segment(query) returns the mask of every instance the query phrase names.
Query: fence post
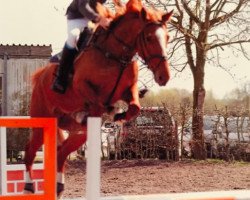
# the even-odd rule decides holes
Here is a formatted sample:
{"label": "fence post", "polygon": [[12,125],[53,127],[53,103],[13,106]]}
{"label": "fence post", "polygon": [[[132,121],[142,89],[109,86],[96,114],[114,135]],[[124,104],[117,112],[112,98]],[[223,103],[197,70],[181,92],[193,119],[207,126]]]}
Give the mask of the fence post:
{"label": "fence post", "polygon": [[7,181],[6,168],[7,160],[7,156],[6,151],[7,153],[6,136],[6,128],[4,127],[0,127],[0,194],[2,195],[6,195],[7,193],[7,187],[6,183]]}
{"label": "fence post", "polygon": [[100,185],[101,157],[101,131],[100,133],[101,127],[101,118],[97,117],[89,117],[87,121],[87,171],[86,192],[86,199],[89,200],[99,200],[100,198]]}
{"label": "fence post", "polygon": [[[0,130],[5,132],[0,132],[0,137],[1,141],[0,146],[1,146],[0,159],[1,163],[0,167],[1,171],[1,186],[7,187],[6,182],[7,177],[6,172],[6,127],[13,128],[42,128],[44,131],[44,157],[45,155],[44,162],[44,194],[37,194],[31,195],[25,194],[25,195],[5,196],[4,193],[7,188],[3,189],[3,195],[0,196],[0,200],[17,200],[15,199],[24,200],[56,200],[56,163],[55,165],[56,157],[56,136],[57,122],[55,118],[38,118],[16,117],[0,117]],[[2,170],[5,170],[5,173],[2,173]],[[5,131],[4,130],[5,127]]]}

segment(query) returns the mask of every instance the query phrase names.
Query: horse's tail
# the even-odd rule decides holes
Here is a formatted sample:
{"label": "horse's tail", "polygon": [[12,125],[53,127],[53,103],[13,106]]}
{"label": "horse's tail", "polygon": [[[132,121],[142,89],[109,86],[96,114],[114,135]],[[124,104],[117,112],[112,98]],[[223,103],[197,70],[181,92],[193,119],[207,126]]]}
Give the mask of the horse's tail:
{"label": "horse's tail", "polygon": [[46,68],[46,66],[41,68],[40,68],[35,71],[34,74],[32,74],[31,80],[33,88],[34,88],[42,74],[43,74]]}

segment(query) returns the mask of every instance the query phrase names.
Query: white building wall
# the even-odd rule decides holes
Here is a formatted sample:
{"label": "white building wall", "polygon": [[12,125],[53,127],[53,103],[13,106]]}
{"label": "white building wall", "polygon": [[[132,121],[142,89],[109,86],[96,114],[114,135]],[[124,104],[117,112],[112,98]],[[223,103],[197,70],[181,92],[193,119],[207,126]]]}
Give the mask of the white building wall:
{"label": "white building wall", "polygon": [[3,98],[7,98],[6,103],[7,104],[2,106],[6,106],[6,111],[9,116],[15,115],[15,109],[18,109],[18,104],[20,103],[21,99],[19,99],[20,95],[24,95],[24,98],[29,98],[29,96],[23,94],[26,94],[31,91],[31,77],[34,72],[39,68],[44,66],[48,63],[48,59],[27,59],[24,58],[20,59],[9,59],[6,61],[0,59],[0,77],[2,76],[6,76],[6,79],[3,79],[2,84],[3,90],[5,87],[7,91],[3,93]]}

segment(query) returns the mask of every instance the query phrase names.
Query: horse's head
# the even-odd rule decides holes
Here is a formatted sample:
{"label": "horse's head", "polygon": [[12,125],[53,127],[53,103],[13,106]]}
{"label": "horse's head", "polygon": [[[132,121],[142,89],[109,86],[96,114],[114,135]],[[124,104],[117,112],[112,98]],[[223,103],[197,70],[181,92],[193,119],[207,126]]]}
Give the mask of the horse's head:
{"label": "horse's head", "polygon": [[[110,32],[112,35],[113,41],[113,45],[116,49],[117,54],[121,57],[132,58],[136,51],[140,57],[142,57],[150,70],[153,72],[155,81],[161,86],[166,85],[170,77],[170,73],[169,66],[167,59],[166,49],[169,38],[168,31],[166,24],[169,20],[173,12],[167,13],[163,13],[157,10],[153,9],[147,9],[143,7],[141,0],[129,0],[124,7],[118,0],[114,0],[116,7],[116,17],[112,16],[114,20],[110,27]],[[100,5],[99,12],[108,17],[110,16],[110,13],[104,8]]]}
{"label": "horse's head", "polygon": [[162,14],[154,10],[147,10],[143,8],[141,12],[142,13],[142,17],[145,22],[145,24],[137,40],[137,51],[140,57],[142,57],[150,70],[153,72],[155,81],[161,86],[166,85],[170,77],[170,71],[168,62],[167,57],[167,46],[169,38],[168,30],[166,24],[170,18],[173,12]]}

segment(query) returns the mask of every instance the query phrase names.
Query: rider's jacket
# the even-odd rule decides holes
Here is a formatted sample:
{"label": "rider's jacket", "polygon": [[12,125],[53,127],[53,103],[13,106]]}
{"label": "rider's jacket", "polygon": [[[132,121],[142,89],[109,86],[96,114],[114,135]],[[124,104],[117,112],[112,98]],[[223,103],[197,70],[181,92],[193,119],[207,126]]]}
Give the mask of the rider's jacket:
{"label": "rider's jacket", "polygon": [[107,1],[105,0],[73,0],[67,9],[66,13],[67,17],[67,19],[73,19],[86,18],[95,22],[98,18],[99,16],[95,9],[96,7],[97,2],[104,3]]}

